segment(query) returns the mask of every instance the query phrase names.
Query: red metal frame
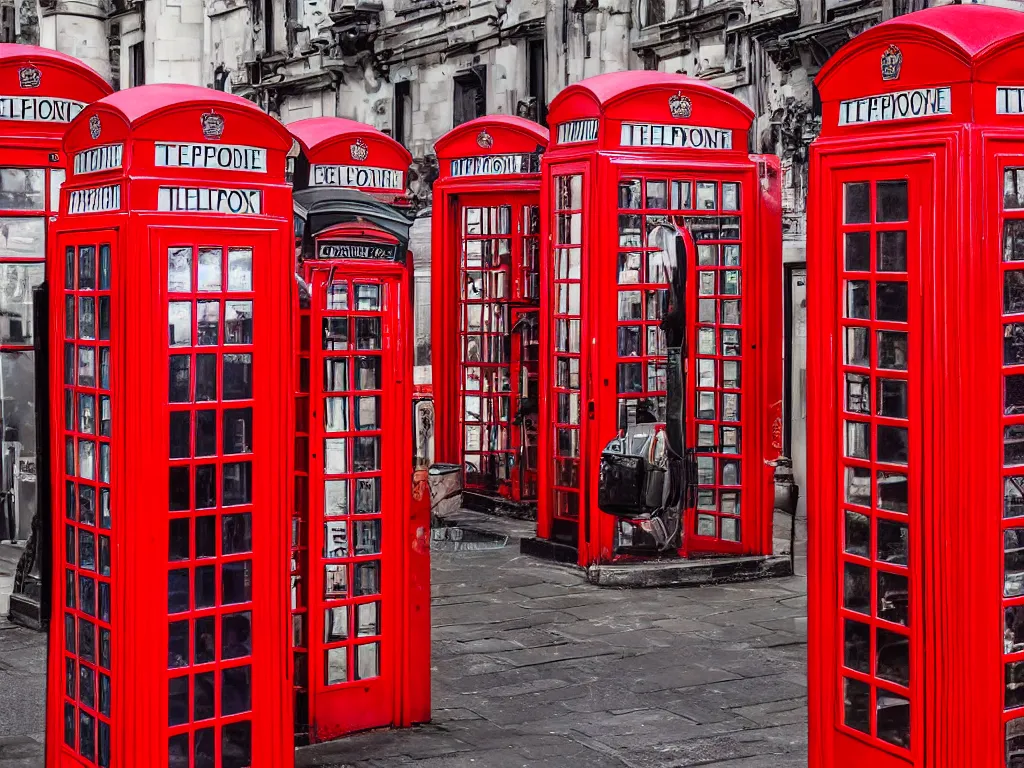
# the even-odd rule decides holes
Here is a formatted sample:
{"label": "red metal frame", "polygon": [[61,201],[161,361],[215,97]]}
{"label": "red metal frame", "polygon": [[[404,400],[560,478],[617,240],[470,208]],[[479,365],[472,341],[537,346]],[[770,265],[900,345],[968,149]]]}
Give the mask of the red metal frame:
{"label": "red metal frame", "polygon": [[[297,302],[298,370],[296,451],[298,472],[293,526],[300,532],[293,541],[292,644],[295,664],[296,740],[319,742],[369,728],[412,725],[430,719],[429,620],[429,496],[424,496],[425,477],[409,474],[413,429],[411,407],[413,395],[412,338],[412,265],[406,242],[362,216],[305,235],[299,268],[303,288]],[[394,250],[394,260],[321,257],[321,245],[381,245]],[[331,212],[345,219],[340,205]],[[323,145],[339,144],[323,135]]]}
{"label": "red metal frame", "polygon": [[[88,107],[70,127],[63,143],[69,162],[55,244],[49,249],[50,274],[61,276],[51,294],[51,342],[65,364],[52,366],[53,467],[54,527],[57,537],[48,693],[47,765],[221,766],[287,766],[293,763],[286,626],[287,499],[290,492],[290,335],[287,331],[293,258],[290,191],[284,180],[285,157],[293,142],[283,127],[243,99],[198,87],[158,85],[118,92]],[[186,142],[203,147],[253,147],[262,159],[262,171],[158,166],[158,142]],[[168,189],[178,187],[245,191],[259,213],[168,212]],[[90,174],[74,173],[76,156],[115,145],[121,152],[103,151],[108,167]],[[89,582],[97,567],[96,591],[109,584],[109,603],[100,599],[94,624]],[[77,596],[64,568],[72,563],[72,534],[78,538]],[[88,559],[89,537],[95,527],[98,557]],[[83,653],[82,640],[101,643],[91,658]],[[108,726],[89,743],[96,716]],[[66,676],[78,664],[78,691]],[[86,689],[98,664],[94,695]],[[80,641],[73,653],[71,629]]]}
{"label": "red metal frame", "polygon": [[[458,126],[435,143],[441,173],[433,188],[432,308],[433,380],[436,414],[436,460],[464,466],[466,488],[517,501],[531,501],[537,496],[536,445],[531,443],[536,416],[516,418],[521,405],[534,402],[537,377],[536,357],[539,253],[539,157],[547,145],[547,130],[527,120],[501,115],[480,118]],[[511,332],[518,320],[531,314],[517,328]]]}
{"label": "red metal frame", "polygon": [[[1015,237],[1024,199],[1017,199],[1017,168],[1024,170],[1024,113],[1007,105],[1024,79],[1024,14],[977,6],[938,8],[904,16],[864,32],[838,53],[816,79],[823,104],[823,130],[812,148],[809,206],[808,269],[808,507],[818,522],[809,541],[809,614],[810,766],[1019,766],[1024,752],[1024,701],[1019,692],[1021,573],[1018,539],[1020,440],[1018,316],[1024,309],[1015,261],[1024,257]],[[864,99],[915,90],[929,93],[938,112],[894,116]],[[886,101],[887,109],[900,109],[901,95]]]}
{"label": "red metal frame", "polygon": [[[5,467],[4,476],[12,478],[13,486],[2,490],[12,493],[14,524],[21,522],[25,536],[36,506],[34,487],[44,480],[35,476],[37,444],[46,437],[35,435],[30,402],[34,400],[34,367],[32,308],[32,289],[43,282],[48,235],[57,214],[59,191],[65,173],[61,139],[73,113],[112,91],[99,75],[75,58],[40,47],[0,43],[0,100],[4,100],[5,119],[0,120],[3,139],[0,148],[0,168],[5,169],[4,190],[0,191],[0,219],[4,232],[0,255],[0,268],[5,289],[4,303],[5,317],[0,330],[0,355],[4,360],[3,388],[7,398],[4,417],[6,432],[3,459],[5,465],[13,458],[13,465]],[[40,110],[46,110],[46,119],[31,119],[42,117]],[[26,97],[26,103],[15,104],[16,100]]]}
{"label": "red metal frame", "polygon": [[[746,154],[751,112],[729,95],[692,78],[649,72],[600,75],[565,89],[551,104],[550,118],[560,136],[544,156],[544,194],[552,217],[542,223],[542,295],[541,316],[554,319],[542,332],[540,423],[552,425],[540,433],[539,485],[543,490],[538,503],[538,537],[575,544],[581,565],[627,559],[644,551],[633,542],[640,529],[596,509],[597,460],[605,444],[634,417],[637,402],[649,399],[663,418],[665,389],[664,345],[658,325],[667,299],[667,280],[653,262],[661,235],[674,239],[677,226],[696,249],[697,264],[688,264],[689,385],[687,392],[687,431],[701,470],[700,509],[687,511],[680,555],[771,553],[772,473],[766,462],[778,456],[781,409],[781,263],[778,165],[776,160]],[[651,145],[653,136],[664,145],[675,128],[688,138],[720,143],[717,150]],[[658,125],[658,133],[626,139],[631,125]],[[737,408],[722,400],[734,394],[743,402]]]}

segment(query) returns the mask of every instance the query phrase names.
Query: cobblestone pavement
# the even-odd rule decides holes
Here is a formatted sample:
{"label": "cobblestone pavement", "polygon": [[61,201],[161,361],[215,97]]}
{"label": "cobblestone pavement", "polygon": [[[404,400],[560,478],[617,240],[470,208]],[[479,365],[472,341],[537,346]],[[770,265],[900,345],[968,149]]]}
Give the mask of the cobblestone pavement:
{"label": "cobblestone pavement", "polygon": [[[658,768],[708,765],[717,768],[792,768],[806,766],[805,594],[803,577],[696,589],[614,590],[589,586],[578,572],[518,555],[514,538],[505,549],[433,553],[433,724],[410,730],[374,732],[298,751],[298,766],[460,768]],[[0,768],[34,768],[42,765],[45,637],[0,620]]]}
{"label": "cobblestone pavement", "polygon": [[806,596],[803,577],[692,589],[610,590],[587,585],[578,573],[521,556],[511,545],[501,550],[433,554],[433,723],[413,730],[373,732],[299,750],[298,765],[373,768],[410,765],[420,768],[677,768],[702,765],[717,768],[791,768],[806,766]]}
{"label": "cobblestone pavement", "polygon": [[36,768],[43,765],[43,747],[46,651],[45,635],[11,624],[3,616],[0,620],[0,768]]}

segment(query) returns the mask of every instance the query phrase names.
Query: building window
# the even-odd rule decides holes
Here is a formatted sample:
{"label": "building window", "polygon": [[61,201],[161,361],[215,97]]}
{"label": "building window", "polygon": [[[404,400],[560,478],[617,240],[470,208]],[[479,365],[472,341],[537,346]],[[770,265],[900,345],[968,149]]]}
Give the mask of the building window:
{"label": "building window", "polygon": [[108,59],[110,67],[110,81],[115,91],[119,90],[121,85],[121,32],[119,23],[111,23],[109,29],[109,33],[107,37],[108,51]]}
{"label": "building window", "polygon": [[539,123],[546,124],[546,76],[544,43],[543,39],[527,41],[527,47],[528,69],[527,76],[528,81],[527,86],[531,102],[531,113],[529,117]]}
{"label": "building window", "polygon": [[394,112],[392,136],[401,144],[408,149],[411,143],[412,135],[412,107],[411,82],[406,80],[394,84],[393,108]]}
{"label": "building window", "polygon": [[641,21],[641,26],[646,27],[656,25],[665,22],[666,13],[665,0],[640,0],[639,6],[639,10]]}
{"label": "building window", "polygon": [[738,34],[732,34],[727,36],[726,45],[726,55],[725,59],[727,71],[734,71],[742,69],[745,64],[745,54],[746,40]]}
{"label": "building window", "polygon": [[264,0],[263,11],[264,53],[272,53],[275,49],[275,27],[274,22],[275,18],[274,5],[273,0]]}
{"label": "building window", "polygon": [[16,36],[15,7],[12,5],[2,5],[0,8],[0,42],[7,43],[16,43]]}
{"label": "building window", "polygon": [[143,41],[129,46],[129,87],[141,85],[145,83],[145,68],[144,45]]}
{"label": "building window", "polygon": [[454,102],[453,127],[486,115],[486,95],[485,91],[486,77],[486,67],[478,66],[458,74],[454,78]]}

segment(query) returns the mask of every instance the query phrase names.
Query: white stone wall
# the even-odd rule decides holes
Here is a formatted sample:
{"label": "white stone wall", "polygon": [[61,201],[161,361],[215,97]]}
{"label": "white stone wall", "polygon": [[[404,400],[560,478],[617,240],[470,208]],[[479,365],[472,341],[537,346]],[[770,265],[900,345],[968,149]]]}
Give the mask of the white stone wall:
{"label": "white stone wall", "polygon": [[72,0],[66,4],[66,13],[49,13],[39,18],[39,45],[65,53],[80,59],[106,79],[110,79],[110,66],[108,53],[106,13],[100,2]]}
{"label": "white stone wall", "polygon": [[203,58],[204,26],[206,14],[202,0],[146,0],[144,8],[146,27],[146,83],[182,83],[196,85],[206,85],[203,70]]}

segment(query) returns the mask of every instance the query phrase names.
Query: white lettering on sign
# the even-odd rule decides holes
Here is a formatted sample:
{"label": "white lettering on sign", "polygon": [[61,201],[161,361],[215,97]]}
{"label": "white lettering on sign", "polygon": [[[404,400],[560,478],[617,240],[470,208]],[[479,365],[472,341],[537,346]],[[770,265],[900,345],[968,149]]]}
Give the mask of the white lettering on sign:
{"label": "white lettering on sign", "polygon": [[732,131],[713,127],[655,124],[623,123],[621,131],[621,146],[682,148],[689,149],[732,150]]}
{"label": "white lettering on sign", "polygon": [[538,173],[540,169],[540,159],[538,154],[506,154],[502,155],[479,156],[464,158],[456,158],[451,161],[451,176],[481,176]]}
{"label": "white lettering on sign", "polygon": [[559,144],[583,143],[596,141],[598,136],[598,119],[582,119],[563,123],[558,125],[557,132],[557,140]]}
{"label": "white lettering on sign", "polygon": [[264,148],[247,146],[192,143],[155,143],[155,165],[159,167],[179,167],[247,171],[261,173],[267,173],[266,157],[268,151]]}
{"label": "white lettering on sign", "polygon": [[933,87],[869,96],[857,99],[842,101],[840,105],[839,125],[844,126],[922,118],[937,115],[951,115],[951,89],[947,87]]}
{"label": "white lettering on sign", "polygon": [[112,144],[93,148],[77,153],[74,157],[74,174],[78,175],[94,173],[121,168],[123,157],[123,144]]}
{"label": "white lettering on sign", "polygon": [[121,206],[121,188],[119,184],[70,191],[68,202],[68,214],[74,214],[90,213],[119,210]]}
{"label": "white lettering on sign", "polygon": [[252,189],[236,189],[185,187],[160,187],[158,193],[158,203],[157,210],[169,212],[209,212],[233,214],[260,214],[262,210],[262,191]]}
{"label": "white lettering on sign", "polygon": [[404,191],[404,173],[400,170],[372,167],[367,167],[344,165],[312,165],[311,186],[319,186],[357,188],[384,189]]}
{"label": "white lettering on sign", "polygon": [[319,258],[326,259],[380,259],[395,260],[396,246],[390,245],[355,244],[348,243],[346,244],[321,244],[319,251]]}
{"label": "white lettering on sign", "polygon": [[18,96],[0,96],[0,120],[29,121],[60,123],[69,123],[85,108],[86,104],[75,100],[46,97]]}
{"label": "white lettering on sign", "polygon": [[1004,114],[1015,115],[1024,114],[1024,87],[997,87],[996,99],[997,102],[996,109],[997,114]]}

